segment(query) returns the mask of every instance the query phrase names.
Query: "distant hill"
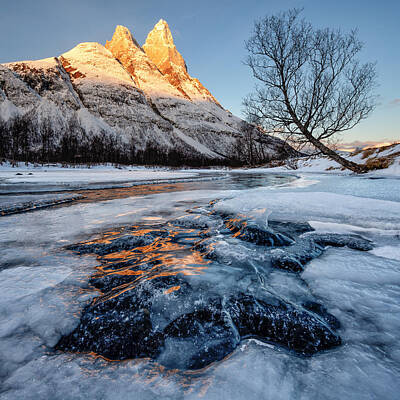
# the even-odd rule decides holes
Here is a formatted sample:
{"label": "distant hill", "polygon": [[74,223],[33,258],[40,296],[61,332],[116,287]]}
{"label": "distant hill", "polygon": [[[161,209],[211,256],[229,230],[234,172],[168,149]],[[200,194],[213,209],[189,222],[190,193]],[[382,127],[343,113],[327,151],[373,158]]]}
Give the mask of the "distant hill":
{"label": "distant hill", "polygon": [[[355,162],[366,166],[366,170],[376,175],[387,176],[400,176],[400,143],[397,143],[389,145],[362,149],[349,153],[341,152],[341,155]],[[350,171],[346,170],[336,162],[325,157],[318,156],[316,157],[301,157],[291,159],[286,162],[280,162],[280,169],[293,169],[297,171],[308,172],[321,172],[326,173],[331,172],[350,173]]]}

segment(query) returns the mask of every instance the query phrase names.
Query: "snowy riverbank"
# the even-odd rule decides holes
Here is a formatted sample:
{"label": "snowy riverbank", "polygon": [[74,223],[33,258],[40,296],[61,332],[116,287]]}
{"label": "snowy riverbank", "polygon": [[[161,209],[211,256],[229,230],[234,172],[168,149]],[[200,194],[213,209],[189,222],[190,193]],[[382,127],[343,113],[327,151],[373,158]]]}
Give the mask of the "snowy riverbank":
{"label": "snowy riverbank", "polygon": [[177,179],[199,176],[197,172],[176,171],[164,168],[148,168],[137,166],[127,166],[115,167],[111,165],[98,165],[90,167],[63,167],[60,165],[38,165],[19,163],[16,167],[7,163],[0,164],[0,185],[30,185],[34,184],[38,186],[43,185],[54,185],[75,187],[87,186],[95,184],[116,184]]}
{"label": "snowy riverbank", "polygon": [[65,167],[56,164],[50,165],[38,165],[19,163],[13,166],[9,163],[2,163],[0,167],[0,216],[19,212],[28,211],[77,200],[83,197],[76,194],[63,194],[54,192],[71,192],[79,190],[98,189],[128,188],[140,185],[169,184],[199,180],[218,179],[221,174],[216,171],[208,170],[208,174],[200,170],[174,170],[163,168],[148,168],[137,166],[126,166],[98,165],[90,167],[78,166],[71,166]]}

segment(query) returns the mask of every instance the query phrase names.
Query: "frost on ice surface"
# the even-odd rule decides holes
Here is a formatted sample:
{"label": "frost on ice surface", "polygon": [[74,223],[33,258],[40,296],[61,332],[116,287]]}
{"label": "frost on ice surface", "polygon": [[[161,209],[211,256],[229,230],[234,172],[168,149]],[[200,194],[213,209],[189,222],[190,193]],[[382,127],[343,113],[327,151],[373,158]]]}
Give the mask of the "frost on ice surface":
{"label": "frost on ice surface", "polygon": [[0,272],[0,288],[3,300],[9,302],[41,291],[48,287],[54,286],[63,281],[72,271],[70,268],[53,268],[49,267],[40,269],[33,267],[18,267],[18,269],[7,269]]}

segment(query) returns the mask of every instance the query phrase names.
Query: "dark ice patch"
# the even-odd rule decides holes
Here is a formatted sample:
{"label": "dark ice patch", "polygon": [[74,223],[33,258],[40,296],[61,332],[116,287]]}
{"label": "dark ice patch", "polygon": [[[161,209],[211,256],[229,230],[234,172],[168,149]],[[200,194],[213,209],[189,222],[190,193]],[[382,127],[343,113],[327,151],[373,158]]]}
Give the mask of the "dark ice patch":
{"label": "dark ice patch", "polygon": [[320,234],[313,234],[315,233],[309,235],[310,238],[322,246],[342,247],[346,246],[352,249],[363,251],[368,251],[373,249],[372,242],[358,235],[346,234],[336,234],[332,233]]}
{"label": "dark ice patch", "polygon": [[287,270],[294,272],[302,272],[306,263],[321,255],[323,251],[323,247],[315,242],[312,238],[299,238],[292,246],[278,248],[271,250],[271,264],[273,267]]}
{"label": "dark ice patch", "polygon": [[[99,242],[81,243],[67,246],[67,250],[72,250],[80,254],[87,254],[92,253],[100,255],[104,255],[124,250],[129,250],[135,247],[148,245],[154,241],[157,236],[152,234],[138,235],[131,235],[127,234],[123,236],[115,239],[103,242]],[[164,237],[163,232],[156,232],[159,236]]]}

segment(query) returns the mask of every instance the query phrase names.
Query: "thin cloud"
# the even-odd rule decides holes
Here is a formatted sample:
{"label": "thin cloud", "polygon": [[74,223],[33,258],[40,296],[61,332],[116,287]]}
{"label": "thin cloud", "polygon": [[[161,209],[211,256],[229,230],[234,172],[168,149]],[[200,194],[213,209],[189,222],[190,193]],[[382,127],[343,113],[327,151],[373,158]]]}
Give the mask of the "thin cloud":
{"label": "thin cloud", "polygon": [[400,98],[396,98],[391,101],[389,103],[390,106],[400,106]]}
{"label": "thin cloud", "polygon": [[338,150],[345,151],[353,151],[359,149],[372,148],[386,146],[390,145],[397,142],[398,141],[388,140],[385,140],[381,141],[356,141],[345,143],[341,143],[337,144]]}

